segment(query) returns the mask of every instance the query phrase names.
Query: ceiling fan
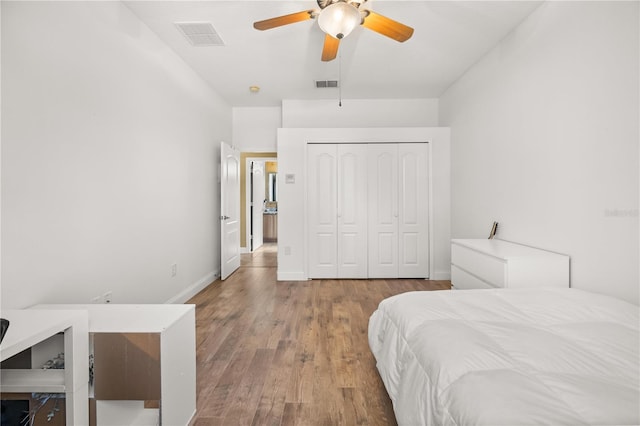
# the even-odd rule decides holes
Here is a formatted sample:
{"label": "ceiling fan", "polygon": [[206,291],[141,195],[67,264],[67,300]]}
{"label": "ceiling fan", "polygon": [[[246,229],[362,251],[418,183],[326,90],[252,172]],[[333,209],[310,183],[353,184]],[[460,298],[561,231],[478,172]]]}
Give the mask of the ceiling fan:
{"label": "ceiling fan", "polygon": [[414,29],[363,7],[368,0],[317,0],[320,10],[314,9],[303,11],[255,22],[252,26],[259,30],[266,30],[294,23],[317,18],[320,28],[326,33],[321,57],[322,61],[330,61],[336,58],[340,40],[348,35],[355,27],[359,25],[400,42],[408,40],[412,36]]}

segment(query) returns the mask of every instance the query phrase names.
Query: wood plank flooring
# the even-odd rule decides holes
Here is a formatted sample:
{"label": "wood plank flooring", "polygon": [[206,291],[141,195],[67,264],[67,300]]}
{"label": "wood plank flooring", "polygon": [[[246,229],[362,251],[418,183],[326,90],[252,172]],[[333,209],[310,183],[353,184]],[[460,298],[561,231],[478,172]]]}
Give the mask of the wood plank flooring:
{"label": "wood plank flooring", "polygon": [[242,255],[241,268],[225,281],[216,281],[188,302],[196,305],[197,371],[197,411],[191,426],[236,425],[396,425],[392,405],[377,372],[367,339],[368,319],[381,300],[392,295],[414,290],[441,290],[450,288],[450,281],[400,280],[316,280],[304,282],[276,281],[276,253],[274,245],[267,245],[256,253]]}

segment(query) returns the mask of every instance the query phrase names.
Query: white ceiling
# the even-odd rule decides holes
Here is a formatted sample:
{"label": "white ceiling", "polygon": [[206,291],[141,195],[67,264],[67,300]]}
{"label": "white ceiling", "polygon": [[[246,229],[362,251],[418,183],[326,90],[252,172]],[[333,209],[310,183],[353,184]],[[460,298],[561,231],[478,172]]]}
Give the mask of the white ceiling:
{"label": "white ceiling", "polygon": [[[279,106],[282,99],[337,99],[340,95],[346,99],[390,99],[439,97],[447,87],[512,30],[539,5],[542,1],[469,1],[369,0],[368,7],[380,14],[415,28],[413,37],[404,43],[400,43],[360,26],[341,42],[338,59],[324,63],[320,59],[324,35],[314,19],[264,31],[255,30],[252,22],[318,7],[316,1],[233,0],[183,1],[125,1],[130,9],[225,99],[233,106]],[[224,46],[193,47],[175,26],[175,22],[210,22],[224,42]],[[341,88],[316,89],[315,80],[341,80]],[[262,89],[257,93],[251,93],[248,88],[255,84]]]}

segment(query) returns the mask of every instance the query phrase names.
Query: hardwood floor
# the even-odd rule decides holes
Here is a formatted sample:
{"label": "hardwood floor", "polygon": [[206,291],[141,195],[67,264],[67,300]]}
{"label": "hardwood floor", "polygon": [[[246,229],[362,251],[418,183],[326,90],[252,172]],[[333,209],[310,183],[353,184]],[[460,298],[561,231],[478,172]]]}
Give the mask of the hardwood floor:
{"label": "hardwood floor", "polygon": [[241,268],[225,281],[216,281],[188,302],[196,304],[197,352],[197,411],[191,426],[220,425],[396,425],[392,405],[377,372],[367,339],[368,318],[382,299],[405,291],[450,289],[450,281],[400,280],[317,280],[302,282],[276,282],[276,250],[273,244],[253,254],[242,254]]}

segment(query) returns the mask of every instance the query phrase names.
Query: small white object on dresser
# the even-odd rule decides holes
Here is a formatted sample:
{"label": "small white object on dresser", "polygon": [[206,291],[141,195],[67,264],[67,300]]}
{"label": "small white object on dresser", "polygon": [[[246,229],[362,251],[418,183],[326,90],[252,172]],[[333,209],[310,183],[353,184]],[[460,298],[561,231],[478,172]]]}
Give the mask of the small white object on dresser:
{"label": "small white object on dresser", "polygon": [[454,289],[507,288],[530,287],[569,287],[570,256],[497,239],[453,239],[451,249],[451,281]]}

